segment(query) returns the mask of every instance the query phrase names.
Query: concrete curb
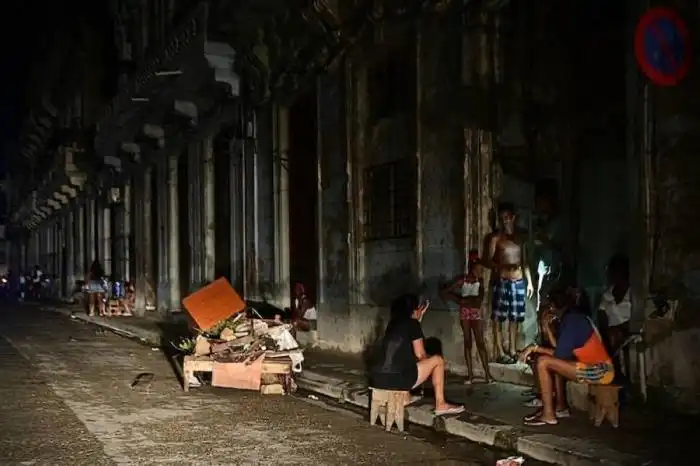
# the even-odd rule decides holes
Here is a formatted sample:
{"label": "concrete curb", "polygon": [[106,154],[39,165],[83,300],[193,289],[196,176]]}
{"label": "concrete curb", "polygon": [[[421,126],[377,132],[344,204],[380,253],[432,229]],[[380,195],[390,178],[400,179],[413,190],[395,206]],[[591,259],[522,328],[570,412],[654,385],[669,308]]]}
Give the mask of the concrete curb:
{"label": "concrete curb", "polygon": [[[505,449],[513,449],[513,445],[504,444],[502,439],[510,437],[514,430],[510,425],[489,423],[465,422],[453,417],[437,417],[433,415],[431,406],[421,405],[423,406],[408,406],[407,411],[407,420],[412,423],[431,428],[470,440],[478,443]],[[358,388],[356,384],[351,384],[335,378],[329,377],[307,369],[303,371],[297,379],[297,383],[300,388],[331,398],[341,403],[348,403],[369,410],[369,393],[366,387]]]}
{"label": "concrete curb", "polygon": [[74,313],[69,309],[54,307],[42,307],[43,310],[47,310],[61,314],[76,320],[98,326],[124,337],[138,340],[148,345],[161,347],[162,341],[161,334],[157,331],[153,331],[132,325],[125,321],[110,321],[106,319],[98,317],[92,317],[82,313]]}
{"label": "concrete curb", "polygon": [[[569,439],[550,434],[535,434],[526,432],[517,427],[480,416],[473,416],[473,420],[464,420],[453,417],[437,417],[433,415],[431,406],[425,405],[407,407],[407,420],[412,423],[431,428],[481,444],[513,452],[548,463],[570,466],[636,466],[649,463],[642,458],[598,447],[582,439]],[[366,386],[321,374],[312,370],[304,370],[297,378],[297,383],[300,388],[335,400],[341,403],[348,403],[364,409],[369,409],[369,392]],[[151,346],[160,346],[162,342],[160,332],[134,326],[123,320],[115,321],[73,312],[69,309],[51,307],[46,309],[86,323],[99,326],[122,336],[140,341]]]}

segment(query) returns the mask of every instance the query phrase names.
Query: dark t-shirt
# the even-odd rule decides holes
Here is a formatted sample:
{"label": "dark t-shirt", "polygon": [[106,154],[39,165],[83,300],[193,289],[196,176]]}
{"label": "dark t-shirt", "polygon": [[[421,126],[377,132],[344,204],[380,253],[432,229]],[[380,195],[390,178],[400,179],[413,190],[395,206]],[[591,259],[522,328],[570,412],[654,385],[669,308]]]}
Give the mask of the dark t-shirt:
{"label": "dark t-shirt", "polygon": [[379,389],[394,390],[410,390],[415,384],[417,380],[417,363],[413,347],[413,341],[424,338],[420,323],[413,318],[404,320],[389,322],[371,370],[372,386]]}
{"label": "dark t-shirt", "polygon": [[574,350],[583,347],[591,337],[594,331],[590,321],[587,316],[579,312],[573,311],[568,311],[563,315],[557,338],[557,343],[554,356],[557,358],[572,361],[576,360]]}

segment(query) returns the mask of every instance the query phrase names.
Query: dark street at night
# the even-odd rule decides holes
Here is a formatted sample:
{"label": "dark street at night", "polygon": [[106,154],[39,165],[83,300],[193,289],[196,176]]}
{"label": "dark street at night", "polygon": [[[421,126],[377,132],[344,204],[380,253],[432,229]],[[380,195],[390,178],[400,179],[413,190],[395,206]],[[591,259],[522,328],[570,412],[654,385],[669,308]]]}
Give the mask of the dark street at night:
{"label": "dark street at night", "polygon": [[468,0],[128,0],[45,2],[30,0],[3,4],[0,89],[0,381],[0,465],[294,465],[415,464],[499,466],[575,465],[658,466],[692,463],[700,416],[700,85],[700,3],[689,0],[634,1]]}

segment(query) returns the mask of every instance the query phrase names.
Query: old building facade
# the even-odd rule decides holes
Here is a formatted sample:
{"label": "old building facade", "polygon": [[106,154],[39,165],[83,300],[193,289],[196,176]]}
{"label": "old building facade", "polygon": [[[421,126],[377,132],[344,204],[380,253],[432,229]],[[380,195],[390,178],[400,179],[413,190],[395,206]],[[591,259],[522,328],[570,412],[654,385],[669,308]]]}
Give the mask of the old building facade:
{"label": "old building facade", "polygon": [[[590,1],[588,6],[509,2],[336,2],[315,2],[300,9],[266,4],[253,8],[243,2],[186,4],[177,2],[114,0],[111,10],[115,55],[120,67],[118,92],[95,117],[82,116],[77,138],[63,133],[59,151],[44,148],[53,127],[76,114],[69,105],[40,101],[26,127],[22,153],[52,157],[59,170],[42,185],[30,177],[15,189],[13,221],[28,232],[17,259],[22,266],[46,262],[62,278],[64,293],[97,257],[110,273],[137,283],[139,312],[178,310],[183,296],[219,276],[226,276],[246,298],[288,307],[293,283],[302,281],[319,304],[318,345],[353,352],[362,352],[384,326],[390,299],[403,291],[417,291],[433,301],[433,309],[424,320],[425,332],[442,338],[448,360],[457,371],[462,365],[461,330],[454,312],[439,297],[440,286],[464,269],[469,248],[480,248],[493,226],[493,207],[503,199],[517,204],[522,229],[531,232],[537,180],[554,180],[563,228],[565,261],[594,298],[604,287],[606,260],[617,251],[632,257],[635,321],[645,321],[647,297],[662,290],[678,305],[678,329],[670,329],[642,351],[646,368],[635,379],[672,395],[678,405],[699,406],[693,394],[700,381],[693,350],[695,293],[694,176],[689,159],[696,144],[691,117],[698,105],[693,72],[678,88],[658,89],[644,84],[628,43],[640,11],[631,3],[614,8]],[[675,5],[689,21],[698,16],[697,6]],[[535,331],[532,308],[524,329],[523,342]],[[82,101],[99,102],[83,89]]]}

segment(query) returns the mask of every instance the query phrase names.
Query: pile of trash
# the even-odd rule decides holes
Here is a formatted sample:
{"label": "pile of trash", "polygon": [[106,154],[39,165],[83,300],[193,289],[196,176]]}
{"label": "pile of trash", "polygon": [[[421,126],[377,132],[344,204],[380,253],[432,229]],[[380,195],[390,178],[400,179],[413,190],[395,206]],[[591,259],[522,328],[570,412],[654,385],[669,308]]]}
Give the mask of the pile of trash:
{"label": "pile of trash", "polygon": [[267,359],[287,357],[292,360],[292,371],[301,372],[304,358],[302,350],[291,333],[291,325],[275,321],[267,321],[260,318],[249,318],[243,311],[233,317],[223,321],[206,331],[199,331],[198,336],[180,341],[176,346],[181,352],[199,357],[209,357],[216,362],[225,363],[250,363],[263,356]]}

